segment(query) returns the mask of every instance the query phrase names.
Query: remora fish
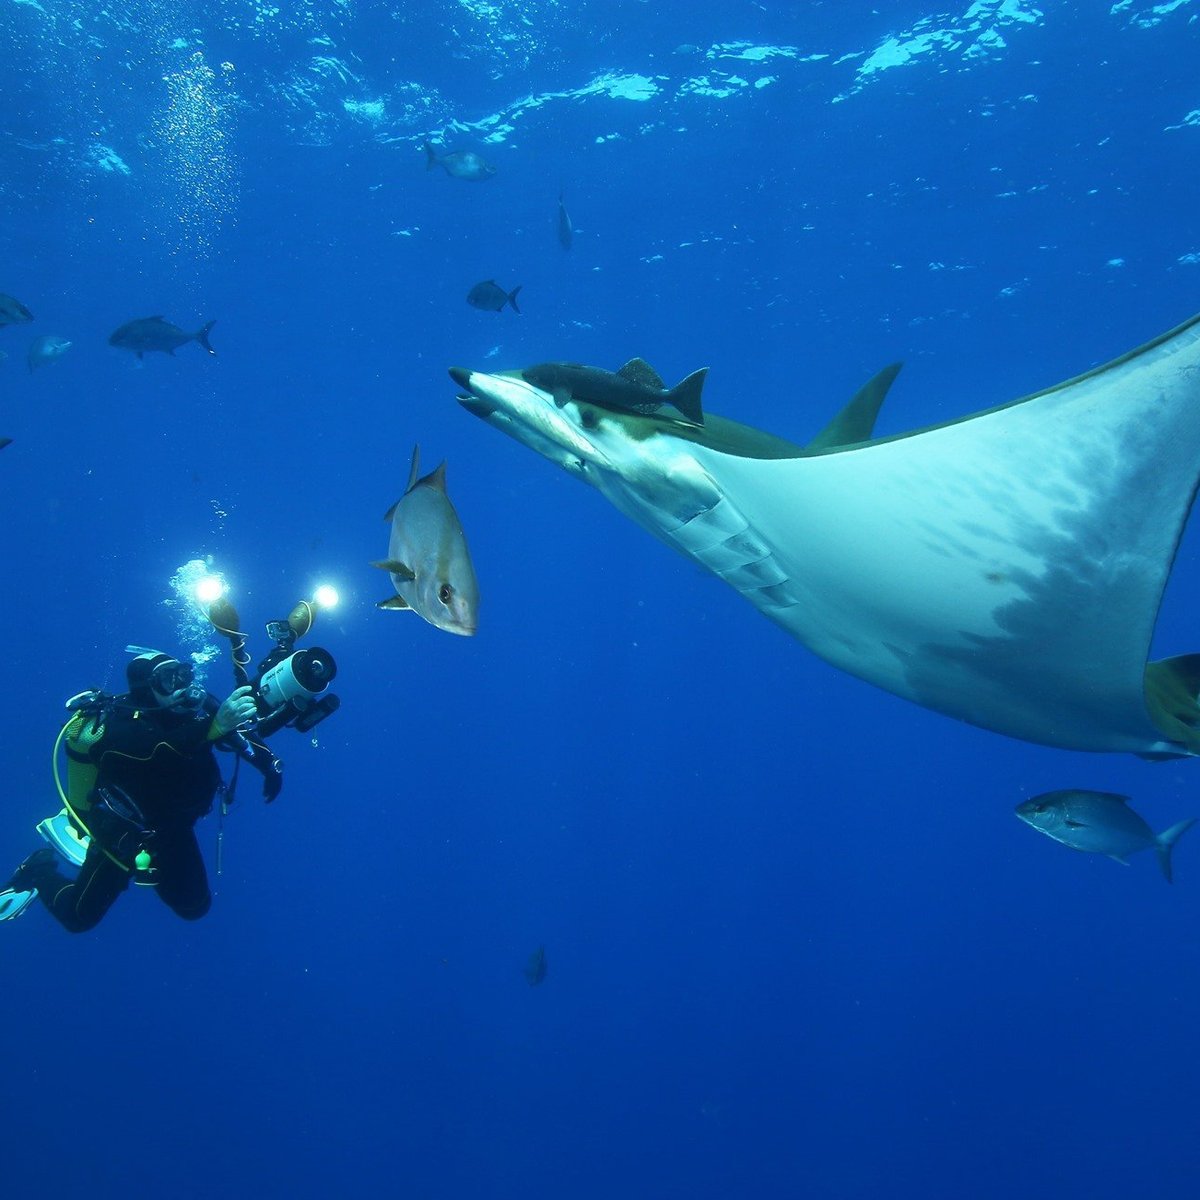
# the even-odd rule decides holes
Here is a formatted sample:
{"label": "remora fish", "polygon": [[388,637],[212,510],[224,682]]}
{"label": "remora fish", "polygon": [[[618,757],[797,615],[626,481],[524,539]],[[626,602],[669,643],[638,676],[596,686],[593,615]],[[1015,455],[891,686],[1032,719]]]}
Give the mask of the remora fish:
{"label": "remora fish", "polygon": [[0,326],[29,323],[34,319],[33,315],[26,306],[13,297],[6,294],[0,294]]}
{"label": "remora fish", "polygon": [[559,242],[564,250],[570,250],[573,243],[573,225],[565,205],[562,193],[560,192],[558,203],[558,222],[557,229]]}
{"label": "remora fish", "polygon": [[496,168],[481,156],[472,151],[454,151],[439,155],[434,147],[427,140],[423,146],[427,158],[426,169],[430,170],[439,165],[452,177],[470,181],[480,181],[488,179],[496,173]]}
{"label": "remora fish", "polygon": [[502,311],[506,304],[510,305],[515,313],[521,313],[516,301],[517,295],[523,285],[518,285],[508,293],[492,279],[473,285],[466,298],[469,305],[482,310],[497,312]]}
{"label": "remora fish", "polygon": [[469,636],[476,633],[479,601],[478,585],[459,518],[446,492],[444,462],[433,472],[419,480],[419,447],[414,448],[407,491],[384,516],[392,524],[387,559],[371,564],[389,572],[397,593],[377,606],[386,609],[411,609],[431,624],[450,633]]}
{"label": "remora fish", "polygon": [[208,336],[216,321],[211,319],[196,333],[188,333],[164,319],[161,315],[132,320],[118,328],[109,338],[109,344],[115,347],[132,351],[141,359],[145,353],[159,351],[173,356],[176,349],[189,342],[196,341],[211,355],[215,355],[215,351],[209,342]]}
{"label": "remora fish", "polygon": [[703,427],[605,408],[574,398],[564,404],[519,372],[494,375],[453,368],[463,407],[596,488],[626,515],[715,574],[796,639],[835,666],[919,705],[1009,736],[1068,749],[1133,753],[1152,758],[1200,755],[1200,654],[1146,662],[1160,602],[1200,477],[1200,316],[1107,364],[1030,396],[918,431],[871,440],[874,417],[898,367],[881,371],[807,447],[708,413]]}
{"label": "remora fish", "polygon": [[572,363],[545,363],[524,369],[519,373],[526,381],[552,396],[557,406],[562,408],[570,401],[584,402],[619,412],[654,414],[665,404],[673,406],[689,421],[696,425],[704,425],[701,394],[708,368],[695,371],[674,387],[667,389],[656,371],[641,358],[633,358],[616,372]]}
{"label": "remora fish", "polygon": [[547,963],[544,946],[540,946],[530,955],[524,970],[524,974],[530,986],[537,986],[545,980],[547,973]]}
{"label": "remora fish", "polygon": [[1014,809],[1018,818],[1045,835],[1075,850],[1106,855],[1125,865],[1130,854],[1154,848],[1162,872],[1168,882],[1172,881],[1171,852],[1178,839],[1196,823],[1196,819],[1185,819],[1158,835],[1128,804],[1129,796],[1086,790],[1065,790],[1043,793],[1020,804]]}
{"label": "remora fish", "polygon": [[28,369],[31,373],[38,367],[53,363],[71,347],[72,341],[53,335],[43,335],[36,338],[31,342],[27,356]]}

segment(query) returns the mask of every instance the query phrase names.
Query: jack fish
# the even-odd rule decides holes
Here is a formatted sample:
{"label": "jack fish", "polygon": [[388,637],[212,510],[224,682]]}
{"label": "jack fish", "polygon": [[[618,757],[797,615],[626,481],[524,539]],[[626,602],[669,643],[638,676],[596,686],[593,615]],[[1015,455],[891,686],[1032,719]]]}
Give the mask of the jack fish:
{"label": "jack fish", "polygon": [[524,974],[530,986],[538,986],[545,980],[547,973],[547,964],[544,946],[540,946],[530,955],[524,970]]}
{"label": "jack fish", "polygon": [[379,603],[378,608],[402,610],[411,609],[436,628],[468,637],[476,633],[479,598],[478,584],[461,524],[446,491],[444,462],[425,478],[419,478],[419,447],[414,448],[407,491],[384,516],[392,524],[387,559],[371,564],[389,572],[397,594]]}
{"label": "jack fish", "polygon": [[423,147],[427,158],[426,169],[430,170],[439,165],[452,177],[470,181],[480,181],[488,179],[496,173],[496,168],[481,156],[472,151],[454,151],[439,155],[430,142],[425,142]]}
{"label": "jack fish", "polygon": [[176,349],[192,341],[196,341],[211,355],[215,355],[215,351],[207,339],[216,320],[210,320],[197,332],[189,333],[167,321],[160,315],[130,321],[118,328],[109,338],[109,344],[115,347],[132,351],[140,360],[145,353],[159,351],[173,356]]}
{"label": "jack fish", "polygon": [[570,250],[573,243],[573,224],[565,204],[561,191],[558,202],[558,222],[557,229],[559,242],[564,250]]}
{"label": "jack fish", "polygon": [[1129,797],[1118,794],[1085,790],[1065,790],[1040,794],[1018,805],[1015,811],[1018,818],[1049,837],[1076,850],[1106,855],[1125,865],[1130,854],[1150,848],[1155,850],[1162,873],[1168,882],[1172,881],[1171,852],[1175,843],[1195,823],[1195,819],[1185,819],[1157,836],[1143,819],[1128,806]]}
{"label": "jack fish", "polygon": [[33,315],[25,305],[15,298],[6,294],[0,294],[0,326],[29,323],[34,319]]}
{"label": "jack fish", "polygon": [[43,335],[36,338],[31,342],[27,355],[27,364],[31,373],[39,367],[53,363],[71,347],[72,342],[56,335]]}

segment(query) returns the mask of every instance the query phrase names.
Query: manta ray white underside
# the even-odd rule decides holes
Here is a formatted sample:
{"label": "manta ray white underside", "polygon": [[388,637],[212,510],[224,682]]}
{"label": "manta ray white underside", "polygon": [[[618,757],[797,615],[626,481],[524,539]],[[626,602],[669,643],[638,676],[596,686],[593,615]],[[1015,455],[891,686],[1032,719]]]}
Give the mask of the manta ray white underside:
{"label": "manta ray white underside", "polygon": [[838,445],[836,421],[808,449],[712,415],[699,427],[669,417],[629,414],[545,394],[515,373],[494,375],[454,369],[464,406],[596,487],[626,514],[721,578],[810,649],[839,668],[924,706],[1018,738],[1060,747],[1162,756],[1200,753],[1199,657],[1146,664],[1160,600],[1200,476],[1200,316],[1143,347],[1087,374],[1013,403],[905,435],[869,440],[875,410],[895,372],[887,373],[869,414],[848,417]]}

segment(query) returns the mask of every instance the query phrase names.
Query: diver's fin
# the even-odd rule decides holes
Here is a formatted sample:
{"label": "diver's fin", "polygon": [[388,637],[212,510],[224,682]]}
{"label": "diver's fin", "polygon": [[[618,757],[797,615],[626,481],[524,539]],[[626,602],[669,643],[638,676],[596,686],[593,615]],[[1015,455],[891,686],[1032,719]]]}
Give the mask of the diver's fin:
{"label": "diver's fin", "polygon": [[20,915],[37,896],[37,890],[15,891],[9,887],[0,891],[0,921],[10,920]]}
{"label": "diver's fin", "polygon": [[901,369],[902,363],[893,363],[876,373],[805,447],[810,451],[822,450],[864,442],[872,437],[874,425],[880,408],[892,383]]}
{"label": "diver's fin", "polygon": [[410,607],[403,597],[396,595],[376,604],[378,608],[383,609],[405,610]]}
{"label": "diver's fin", "polygon": [[90,843],[90,837],[86,835],[81,836],[71,821],[68,812],[65,808],[57,814],[38,823],[36,830],[63,858],[76,867],[82,866]]}
{"label": "diver's fin", "polygon": [[398,560],[390,559],[386,560],[373,561],[370,565],[388,572],[408,581],[415,579],[415,574],[409,566]]}

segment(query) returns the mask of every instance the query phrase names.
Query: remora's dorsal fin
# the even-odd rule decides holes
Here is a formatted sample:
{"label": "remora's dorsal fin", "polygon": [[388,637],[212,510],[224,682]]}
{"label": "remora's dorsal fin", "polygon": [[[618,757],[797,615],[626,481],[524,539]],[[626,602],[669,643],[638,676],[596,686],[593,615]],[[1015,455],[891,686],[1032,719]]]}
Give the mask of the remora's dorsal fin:
{"label": "remora's dorsal fin", "polygon": [[891,385],[901,368],[902,363],[893,363],[881,370],[868,381],[806,447],[811,452],[868,441],[871,437],[878,412]]}
{"label": "remora's dorsal fin", "polygon": [[640,357],[634,357],[624,364],[616,373],[631,382],[661,391],[665,389],[665,383],[652,366]]}

